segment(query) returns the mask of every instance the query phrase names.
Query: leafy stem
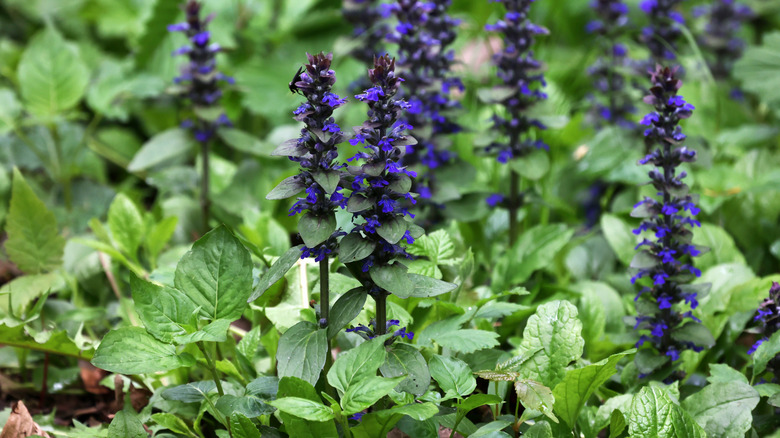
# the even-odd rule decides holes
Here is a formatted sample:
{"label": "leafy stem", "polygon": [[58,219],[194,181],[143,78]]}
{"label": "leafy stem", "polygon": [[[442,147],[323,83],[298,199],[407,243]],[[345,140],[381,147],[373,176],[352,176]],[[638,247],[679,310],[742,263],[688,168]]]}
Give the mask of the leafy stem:
{"label": "leafy stem", "polygon": [[379,336],[386,334],[387,304],[387,291],[381,290],[375,295],[376,309],[376,335]]}
{"label": "leafy stem", "polygon": [[224,393],[218,373],[215,365],[211,357],[206,350],[203,340],[196,343],[197,347],[199,348],[205,359],[207,363],[207,366],[211,373],[217,388],[217,390],[220,396],[224,396]]}

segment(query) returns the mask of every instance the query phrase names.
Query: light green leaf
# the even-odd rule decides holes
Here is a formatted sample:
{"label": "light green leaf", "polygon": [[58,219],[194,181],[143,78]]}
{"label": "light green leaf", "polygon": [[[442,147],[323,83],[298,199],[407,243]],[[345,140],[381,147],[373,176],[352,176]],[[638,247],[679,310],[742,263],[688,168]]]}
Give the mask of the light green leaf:
{"label": "light green leaf", "polygon": [[213,321],[198,331],[184,335],[178,335],[174,336],[174,340],[177,344],[182,345],[204,341],[209,342],[221,342],[226,341],[227,331],[232,321],[225,319],[220,319]]}
{"label": "light green leaf", "polygon": [[509,164],[512,169],[524,178],[534,181],[541,179],[549,171],[550,163],[548,152],[544,150],[538,149],[532,151],[530,154],[510,160]]}
{"label": "light green leaf", "polygon": [[741,83],[743,88],[759,97],[765,103],[777,103],[780,99],[780,61],[780,32],[776,31],[764,36],[762,46],[750,46],[745,52],[743,56],[734,66],[734,75]]}
{"label": "light green leaf", "polygon": [[525,408],[541,412],[557,424],[558,420],[553,413],[553,408],[556,398],[553,394],[552,390],[538,382],[526,379],[522,379],[514,382],[515,390],[520,401]]}
{"label": "light green leaf", "polygon": [[633,234],[631,226],[622,219],[615,215],[608,213],[601,215],[600,224],[608,243],[619,259],[625,266],[629,266],[636,253],[634,248],[641,239],[640,237]]}
{"label": "light green leaf", "polygon": [[432,339],[443,347],[451,349],[457,352],[466,354],[485,349],[494,347],[499,345],[498,338],[498,333],[483,330],[469,329],[461,329],[459,330],[449,331],[439,334]]}
{"label": "light green leaf", "polygon": [[23,325],[19,325],[15,327],[9,327],[5,325],[0,325],[0,339],[3,345],[9,347],[15,347],[44,352],[87,360],[91,359],[93,353],[91,349],[87,350],[81,350],[65,331],[51,332],[44,332],[44,336],[38,335],[38,339],[36,339],[26,333]]}
{"label": "light green leaf", "polygon": [[331,308],[327,331],[329,340],[335,336],[347,325],[356,318],[363,308],[368,295],[364,288],[359,287],[350,290],[342,295]]}
{"label": "light green leaf", "polygon": [[609,438],[619,438],[627,426],[625,418],[622,412],[616,409],[611,412],[610,419],[609,427],[610,433]]}
{"label": "light green leaf", "polygon": [[144,246],[146,247],[149,256],[152,260],[152,264],[156,266],[156,260],[158,255],[165,247],[170,240],[174,233],[178,222],[178,217],[174,216],[170,216],[165,218],[151,227],[147,236],[144,242]]}
{"label": "light green leaf", "polygon": [[17,277],[0,287],[0,312],[14,315],[20,319],[25,320],[35,316],[27,313],[29,304],[35,300],[41,297],[48,292],[61,288],[64,284],[63,276],[56,272],[46,274],[28,275]]}
{"label": "light green leaf", "polygon": [[16,120],[22,112],[22,107],[13,91],[6,88],[0,88],[0,135],[4,135],[13,130]]}
{"label": "light green leaf", "polygon": [[774,333],[771,337],[760,345],[752,355],[754,363],[753,370],[753,381],[764,372],[769,361],[780,354],[780,331]]}
{"label": "light green leaf", "polygon": [[9,211],[6,221],[6,230],[8,237],[4,244],[9,257],[24,273],[37,273],[54,270],[61,265],[65,242],[63,238],[59,235],[55,216],[34,193],[18,169],[14,168],[12,193]]}
{"label": "light green leaf", "polygon": [[[333,421],[307,421],[281,411],[280,416],[287,430],[288,435],[296,437],[307,438],[338,438],[339,436]],[[307,382],[295,377],[285,377],[279,380],[278,391],[278,398],[291,397],[297,397],[306,399],[317,404],[321,404],[321,400],[313,386]]]}
{"label": "light green leaf", "polygon": [[344,415],[351,415],[368,408],[395,388],[405,377],[386,378],[374,376],[366,376],[351,384],[344,394],[341,403]]}
{"label": "light green leaf", "polygon": [[420,352],[415,348],[408,344],[395,342],[387,353],[386,360],[379,369],[384,377],[391,377],[406,376],[404,380],[394,389],[401,392],[401,391],[410,393],[416,395],[422,395],[427,391],[431,378],[428,365]]}
{"label": "light green leaf", "polygon": [[260,280],[258,285],[248,299],[249,303],[260,297],[267,290],[284,276],[300,258],[301,254],[302,244],[288,249],[265,273],[260,276]]}
{"label": "light green leaf", "polygon": [[641,389],[639,393],[634,396],[628,416],[629,434],[634,437],[681,438],[705,438],[707,434],[686,411],[672,401],[668,393],[663,389],[657,386],[646,386]]}
{"label": "light green leaf", "polygon": [[176,269],[174,282],[176,287],[187,295],[196,305],[201,307],[201,313],[213,320],[226,319],[233,321],[240,318],[247,305],[247,300],[252,293],[252,266],[250,254],[237,238],[223,225],[209,232],[193,244],[193,248],[181,258]]}
{"label": "light green leaf", "polygon": [[525,378],[538,381],[549,387],[554,387],[563,379],[566,372],[565,367],[582,356],[584,341],[581,335],[582,324],[577,317],[578,312],[575,306],[566,301],[552,301],[539,306],[536,313],[529,318],[523,336],[523,340],[520,347],[524,360],[517,370]]}
{"label": "light green leaf", "polygon": [[[407,273],[407,277],[413,286],[412,293],[408,296],[420,298],[428,298],[448,293],[456,289],[458,285],[431,277],[412,273]],[[399,295],[400,298],[406,298],[403,296]]]}
{"label": "light green leaf", "polygon": [[135,155],[127,167],[128,172],[138,172],[145,171],[181,155],[183,155],[195,149],[195,143],[189,133],[179,128],[173,128],[156,135],[146,142],[142,147]]}
{"label": "light green leaf", "polygon": [[151,416],[152,420],[164,428],[170,430],[175,433],[190,436],[194,436],[194,432],[189,427],[182,419],[170,413],[156,413]]}
{"label": "light green leaf", "polygon": [[446,392],[451,392],[461,397],[464,397],[472,393],[476,388],[476,380],[472,374],[471,370],[466,363],[456,358],[434,355],[429,359],[429,367],[431,375],[439,384],[441,389]]}
{"label": "light green leaf", "polygon": [[327,331],[318,329],[315,324],[305,321],[301,321],[289,329],[281,336],[276,356],[278,373],[279,377],[291,376],[300,378],[313,385],[315,385],[324,366],[327,352]]}
{"label": "light green leaf", "polygon": [[457,404],[456,408],[464,415],[476,408],[485,405],[493,405],[502,403],[503,399],[497,395],[476,393],[466,398],[461,402]]}
{"label": "light green leaf", "polygon": [[226,144],[239,151],[258,156],[265,157],[270,156],[273,151],[273,147],[269,147],[269,145],[261,141],[254,136],[238,129],[222,127],[218,131],[218,135]]}
{"label": "light green leaf", "polygon": [[175,336],[187,334],[182,326],[188,324],[196,307],[190,298],[179,290],[145,281],[131,275],[130,282],[135,308],[148,332],[161,341],[171,343]]}
{"label": "light green leaf", "polygon": [[541,225],[529,229],[522,234],[513,248],[500,261],[493,273],[492,279],[496,288],[502,289],[511,284],[518,284],[527,280],[534,271],[547,267],[560,250],[567,244],[574,232],[573,228],[569,230],[564,224],[554,224],[552,225]]}
{"label": "light green leaf", "polygon": [[186,366],[192,366],[195,362],[191,355],[183,354],[178,354],[175,346],[160,342],[149,334],[141,327],[124,327],[109,332],[105,335],[92,360],[93,365],[107,371],[123,374],[140,374],[171,370]]}
{"label": "light green leaf", "polygon": [[261,433],[252,421],[240,412],[234,412],[230,417],[230,431],[232,435],[232,438],[261,438]]}
{"label": "light green leaf", "polygon": [[593,393],[613,375],[617,372],[616,365],[626,355],[633,354],[636,350],[631,350],[613,355],[606,359],[588,366],[568,371],[562,381],[556,385],[553,391],[555,398],[554,410],[571,428],[575,428],[580,411]]}
{"label": "light green leaf", "polygon": [[195,382],[168,388],[162,391],[161,395],[163,399],[180,401],[186,403],[195,403],[204,400],[208,394],[216,389],[216,383],[212,380],[204,381]]}
{"label": "light green leaf", "polygon": [[131,410],[122,410],[117,412],[108,429],[108,438],[148,438],[148,434],[145,430],[137,414]]}
{"label": "light green leaf", "polygon": [[734,381],[723,383],[713,383],[687,398],[682,402],[682,406],[696,421],[707,432],[707,436],[729,438],[743,438],[750,429],[753,418],[751,412],[759,403],[760,397],[757,391],[748,384],[740,381]]}
{"label": "light green leaf", "polygon": [[334,413],[330,408],[320,403],[299,397],[284,397],[276,400],[270,401],[268,403],[283,412],[310,421],[327,421],[334,418]]}
{"label": "light green leaf", "polygon": [[722,228],[712,224],[706,223],[702,223],[700,229],[697,228],[693,236],[692,244],[704,247],[709,248],[708,252],[702,254],[696,258],[696,267],[703,271],[713,266],[720,264],[729,263],[746,264],[746,260],[737,247],[731,235]]}
{"label": "light green leaf", "polygon": [[18,66],[18,74],[20,90],[27,110],[34,115],[43,118],[50,118],[66,110],[73,108],[82,98],[89,80],[90,73],[82,61],[75,47],[67,43],[58,32],[51,27],[47,27],[32,38],[28,44]]}
{"label": "light green leaf", "polygon": [[327,375],[327,379],[331,386],[337,389],[344,394],[354,382],[368,376],[375,376],[378,369],[385,361],[386,354],[384,344],[389,335],[385,335],[365,342],[353,349],[339,355],[329,371]]}

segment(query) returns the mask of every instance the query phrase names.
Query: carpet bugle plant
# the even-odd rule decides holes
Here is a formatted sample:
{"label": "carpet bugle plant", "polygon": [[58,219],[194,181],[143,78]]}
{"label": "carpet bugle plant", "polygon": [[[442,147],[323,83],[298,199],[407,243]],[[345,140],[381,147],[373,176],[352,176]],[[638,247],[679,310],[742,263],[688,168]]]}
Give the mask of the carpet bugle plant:
{"label": "carpet bugle plant", "polygon": [[305,189],[306,196],[297,200],[289,211],[289,215],[303,214],[298,223],[298,231],[304,243],[301,249],[301,258],[314,257],[320,268],[320,326],[326,327],[329,319],[329,256],[337,247],[337,238],[345,233],[337,231],[335,211],[346,206],[347,200],[341,192],[341,170],[345,165],[338,162],[338,145],[344,141],[344,135],[333,117],[334,110],[345,104],[347,100],[332,92],[336,79],[335,73],[331,68],[333,55],[321,53],[316,55],[307,54],[308,63],[296,74],[289,86],[292,91],[300,94],[307,99],[293,112],[294,119],[305,124],[300,137],[286,142],[274,151],[274,155],[286,156],[292,161],[300,164],[300,172],[296,175],[285,179],[267,195],[267,199],[285,199],[296,195]]}
{"label": "carpet bugle plant", "polygon": [[710,56],[708,63],[709,68],[714,78],[718,80],[725,80],[730,78],[734,63],[741,58],[746,44],[738,35],[743,23],[753,18],[754,14],[751,8],[746,5],[738,3],[733,0],[717,0],[708,5],[694,7],[694,16],[703,17],[707,20],[702,33],[697,38],[699,44]]}
{"label": "carpet bugle plant", "polygon": [[[382,44],[388,32],[388,26],[386,19],[390,13],[386,4],[382,4],[377,0],[344,0],[342,11],[345,20],[353,26],[353,37],[356,41],[357,46],[349,53],[368,68],[372,65],[374,58],[381,55],[384,51]],[[350,85],[350,89],[364,89],[371,86],[364,75]]]}
{"label": "carpet bugle plant", "polygon": [[685,0],[642,0],[639,5],[640,9],[648,16],[649,24],[642,29],[640,39],[648,49],[650,53],[649,59],[645,65],[648,69],[652,69],[653,65],[657,63],[663,64],[677,59],[678,41],[682,34],[680,27],[686,24],[682,14],[678,10],[678,6]]}
{"label": "carpet bugle plant", "polygon": [[[529,109],[538,102],[547,98],[547,94],[539,89],[545,85],[541,62],[534,58],[533,47],[536,35],[549,35],[548,29],[530,22],[528,15],[533,0],[493,0],[504,5],[506,11],[504,18],[493,25],[485,25],[488,31],[502,33],[504,46],[500,52],[494,55],[494,61],[498,68],[498,76],[504,84],[497,89],[497,97],[494,101],[503,107],[504,115],[496,114],[493,118],[493,128],[505,138],[486,147],[486,152],[497,156],[499,162],[505,164],[511,160],[520,158],[538,149],[548,149],[547,145],[532,134],[532,129],[545,130],[546,126],[528,114]],[[509,237],[510,245],[514,244],[518,236],[517,214],[522,204],[522,195],[520,191],[520,176],[514,169],[510,169],[510,191],[508,199],[499,194],[489,197],[487,201],[491,206],[505,204],[509,211]]]}
{"label": "carpet bugle plant", "polygon": [[[690,118],[695,107],[678,94],[683,82],[675,76],[678,70],[657,66],[651,77],[652,88],[643,101],[655,109],[642,118],[641,124],[646,126],[645,141],[655,149],[638,163],[644,165],[649,164],[655,167],[649,173],[652,187],[657,191],[657,198],[647,197],[635,205],[631,216],[644,219],[633,234],[654,233],[652,238],[644,238],[636,247],[639,251],[631,265],[637,271],[630,281],[642,285],[635,299],[638,316],[634,327],[642,333],[636,347],[647,344],[658,354],[666,357],[663,361],[650,359],[648,348],[641,350],[637,356],[637,365],[641,373],[646,375],[665,363],[665,375],[669,376],[679,360],[681,352],[687,350],[699,351],[715,343],[708,331],[690,311],[698,307],[698,299],[705,285],[689,286],[691,279],[701,275],[701,271],[693,265],[692,258],[702,254],[702,248],[692,244],[692,229],[702,225],[694,218],[700,211],[683,180],[687,174],[679,169],[680,164],[694,162],[697,152],[682,145],[686,138],[678,122]],[[676,374],[675,379],[683,378]]]}
{"label": "carpet bugle plant", "polygon": [[[771,348],[778,349],[777,345],[780,331],[780,283],[773,281],[767,296],[759,306],[752,321],[759,323],[759,339],[748,349],[748,354],[754,355],[756,362],[758,356],[763,356],[763,370],[754,367],[753,374],[754,378],[765,371],[772,375],[772,382],[776,383],[780,381],[780,352],[776,352],[774,355],[763,351],[756,356],[757,349],[767,350]],[[764,343],[768,344],[762,348]],[[770,344],[774,344],[770,348]]]}
{"label": "carpet bugle plant", "polygon": [[181,123],[183,128],[192,130],[195,138],[201,147],[201,159],[202,163],[200,203],[204,229],[209,229],[210,207],[209,160],[210,144],[220,126],[233,126],[218,104],[223,93],[219,86],[219,82],[234,84],[234,79],[219,72],[216,63],[216,56],[221,50],[221,45],[211,42],[211,33],[208,29],[208,25],[214,16],[201,17],[202,3],[195,0],[189,0],[184,6],[186,17],[185,22],[168,26],[170,32],[183,32],[189,40],[188,44],[174,51],[173,56],[186,55],[190,61],[182,66],[180,75],[174,79],[175,84],[181,86],[181,96],[192,104],[193,116]]}

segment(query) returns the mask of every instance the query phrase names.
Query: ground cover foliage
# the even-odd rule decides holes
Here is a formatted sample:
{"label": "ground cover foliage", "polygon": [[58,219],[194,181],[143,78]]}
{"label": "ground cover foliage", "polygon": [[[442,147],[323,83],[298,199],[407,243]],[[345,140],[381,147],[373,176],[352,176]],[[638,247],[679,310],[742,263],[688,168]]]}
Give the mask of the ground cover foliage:
{"label": "ground cover foliage", "polygon": [[158,0],[4,0],[0,6],[0,419],[4,436],[128,437],[780,437],[780,3],[761,0],[537,0],[216,0],[190,1]]}

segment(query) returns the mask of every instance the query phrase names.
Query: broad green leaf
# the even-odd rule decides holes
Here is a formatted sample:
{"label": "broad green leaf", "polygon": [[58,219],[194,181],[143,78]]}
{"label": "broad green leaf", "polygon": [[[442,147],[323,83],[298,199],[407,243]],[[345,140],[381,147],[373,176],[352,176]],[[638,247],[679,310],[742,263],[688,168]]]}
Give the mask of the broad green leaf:
{"label": "broad green leaf", "polygon": [[534,271],[547,267],[560,250],[567,244],[574,232],[573,228],[569,230],[564,224],[555,224],[551,225],[540,225],[527,230],[520,237],[515,245],[498,263],[492,277],[494,287],[502,289],[506,286],[521,283],[527,280]]}
{"label": "broad green leaf", "polygon": [[341,239],[339,247],[339,260],[343,263],[347,263],[362,260],[372,254],[377,244],[364,238],[358,233],[351,233]]}
{"label": "broad green leaf", "polygon": [[627,426],[625,418],[622,411],[615,409],[610,416],[610,420],[609,427],[610,433],[609,438],[619,438]]}
{"label": "broad green leaf", "polygon": [[323,216],[316,216],[310,213],[306,213],[300,218],[298,225],[298,230],[306,246],[310,248],[314,248],[321,243],[326,241],[336,231],[337,225],[335,215],[331,213]]}
{"label": "broad green leaf", "polygon": [[619,259],[625,266],[629,266],[636,253],[634,248],[640,240],[640,237],[633,234],[631,226],[619,217],[609,213],[606,213],[601,216],[600,223],[605,238]]}
{"label": "broad green leaf", "polygon": [[668,393],[662,388],[655,386],[646,386],[641,389],[639,393],[634,396],[628,416],[629,435],[633,437],[682,438],[705,438],[707,434],[686,411],[672,401]]}
{"label": "broad green leaf", "polygon": [[0,88],[0,135],[4,135],[13,130],[16,120],[22,112],[22,107],[13,91],[6,88]]}
{"label": "broad green leaf", "polygon": [[350,290],[341,296],[332,307],[330,311],[330,318],[328,322],[327,333],[329,339],[334,337],[347,325],[358,316],[364,306],[367,297],[367,293],[364,288],[360,287]]}
{"label": "broad green leaf", "polygon": [[232,321],[225,319],[220,319],[213,321],[201,329],[195,332],[183,335],[174,336],[174,340],[177,344],[182,345],[204,341],[209,342],[221,342],[226,341],[227,331]]}
{"label": "broad green leaf", "polygon": [[341,403],[344,415],[351,415],[368,408],[395,388],[405,377],[386,378],[375,376],[366,376],[352,383],[342,397]]}
{"label": "broad green leaf", "polygon": [[108,429],[108,438],[148,438],[148,434],[145,430],[137,414],[131,410],[122,410],[117,412]]}
{"label": "broad green leaf", "polygon": [[440,387],[445,393],[450,392],[460,397],[464,397],[472,393],[476,388],[476,380],[472,374],[471,370],[466,363],[456,358],[434,355],[429,361],[429,367],[431,375],[438,383]]}
{"label": "broad green leaf", "polygon": [[497,395],[476,393],[466,398],[456,406],[458,410],[465,414],[478,407],[485,405],[493,405],[502,403],[503,399]]}
{"label": "broad green leaf", "polygon": [[233,438],[261,438],[261,433],[252,421],[240,412],[237,412],[230,415],[230,432]]}
{"label": "broad green leaf", "polygon": [[523,334],[523,340],[520,347],[521,355],[525,359],[516,371],[524,378],[538,381],[549,387],[554,387],[563,379],[566,372],[565,367],[582,356],[584,341],[581,335],[582,324],[577,317],[578,313],[576,307],[567,301],[552,301],[539,306],[536,313],[529,318]]}
{"label": "broad green leaf", "polygon": [[180,401],[186,403],[194,403],[199,402],[205,399],[208,393],[216,390],[216,383],[212,380],[207,381],[203,381],[195,382],[168,388],[162,391],[161,395],[163,399]]}
{"label": "broad green leaf", "polygon": [[402,298],[410,297],[415,287],[406,271],[405,267],[397,262],[391,265],[376,265],[371,267],[368,274],[377,286]]}
{"label": "broad green leaf", "polygon": [[48,332],[43,332],[39,333],[34,337],[26,332],[24,325],[19,325],[14,327],[10,327],[0,323],[0,340],[2,340],[2,345],[9,347],[15,347],[54,354],[73,357],[78,359],[89,360],[92,358],[93,354],[92,350],[82,350],[68,335],[66,331]]}
{"label": "broad green leaf", "polygon": [[132,275],[130,281],[135,308],[148,332],[161,341],[171,343],[175,336],[187,334],[182,325],[189,324],[193,313],[196,309],[195,305],[186,294],[176,289],[142,280]]}
{"label": "broad green leaf", "polygon": [[143,69],[149,65],[154,59],[154,54],[159,48],[161,40],[165,39],[169,33],[167,30],[167,25],[172,24],[181,13],[181,10],[178,4],[164,0],[154,0],[154,7],[148,15],[137,45],[137,52],[133,58],[138,69]]}
{"label": "broad green leaf", "polygon": [[144,222],[140,212],[133,202],[125,195],[120,192],[114,199],[108,211],[108,225],[115,242],[122,251],[133,259],[137,259],[137,251],[142,241],[144,233]]}
{"label": "broad green leaf", "polygon": [[151,415],[152,420],[164,428],[170,430],[175,433],[190,436],[195,435],[189,427],[182,419],[173,414],[164,412]]}
{"label": "broad green leaf", "polygon": [[380,368],[382,375],[386,377],[390,377],[407,376],[394,390],[401,392],[402,391],[417,395],[421,395],[426,392],[430,383],[431,377],[427,363],[421,353],[415,348],[408,344],[396,342],[392,345],[387,353],[387,358]]}
{"label": "broad green leaf", "polygon": [[753,418],[751,412],[758,405],[760,398],[758,392],[747,383],[736,381],[724,383],[713,383],[687,398],[682,402],[682,406],[696,421],[707,432],[707,436],[730,438],[743,438],[750,429]]}
{"label": "broad green leaf", "polygon": [[701,229],[697,228],[693,236],[692,243],[710,249],[696,258],[696,267],[703,271],[715,265],[729,263],[746,264],[746,260],[737,247],[731,235],[722,228],[712,224],[706,223],[701,223]]}
{"label": "broad green leaf", "polygon": [[18,74],[20,90],[27,110],[34,115],[43,118],[51,118],[60,113],[72,108],[80,101],[84,94],[90,77],[89,71],[82,61],[76,48],[72,45],[66,42],[56,30],[49,26],[33,37],[28,44],[18,66]]}
{"label": "broad green leaf", "polygon": [[178,217],[174,216],[169,216],[152,226],[147,235],[144,244],[153,265],[156,265],[157,256],[166,246],[174,234],[178,221]]}
{"label": "broad green leaf", "polygon": [[[413,290],[409,296],[420,298],[428,298],[451,292],[456,289],[457,289],[458,285],[431,277],[411,273],[407,273],[407,276],[413,286]],[[400,295],[398,295],[402,298],[406,298]]]}
{"label": "broad green leaf", "polygon": [[296,195],[306,188],[306,186],[298,174],[287,178],[282,181],[267,194],[266,199],[271,200],[280,200],[289,198]]}
{"label": "broad green leaf", "polygon": [[29,304],[49,292],[61,288],[64,284],[64,279],[57,271],[45,274],[27,275],[17,277],[0,287],[0,312],[14,315],[21,320],[25,320],[35,316],[28,311]]}
{"label": "broad green leaf", "polygon": [[398,243],[404,235],[408,228],[408,224],[402,217],[395,217],[384,222],[378,227],[376,229],[377,234],[389,243],[394,244]]}
{"label": "broad green leaf", "polygon": [[[424,421],[438,414],[439,410],[437,406],[430,402],[423,403],[414,403],[403,406],[395,406],[388,410],[388,414],[399,414],[406,415],[417,421]],[[384,414],[380,410],[380,415]]]}
{"label": "broad green leaf", "polygon": [[276,356],[277,360],[277,368],[279,377],[291,376],[300,378],[313,385],[315,385],[324,366],[327,352],[327,331],[319,329],[315,324],[305,321],[301,321],[289,329],[281,336]]}
{"label": "broad green leaf", "polygon": [[107,333],[101,342],[92,360],[92,364],[97,367],[111,372],[123,374],[140,374],[171,370],[186,366],[192,366],[195,362],[191,355],[177,353],[175,346],[158,341],[142,328],[138,327],[124,327]]}
{"label": "broad green leaf", "polygon": [[580,411],[593,393],[613,375],[617,372],[616,365],[626,355],[633,354],[636,350],[631,350],[613,355],[606,359],[588,366],[568,371],[562,381],[556,385],[553,391],[555,398],[554,410],[571,428],[575,428]]}
{"label": "broad green leaf", "polygon": [[62,264],[62,258],[65,244],[65,240],[59,235],[55,216],[34,193],[18,169],[14,168],[11,201],[5,229],[8,235],[4,245],[10,259],[25,273],[37,273],[54,270]]}
{"label": "broad green leaf", "polygon": [[765,371],[767,363],[780,353],[780,331],[774,333],[771,337],[760,345],[752,355],[754,363],[753,368],[753,381]]}
{"label": "broad green leaf", "polygon": [[251,154],[257,156],[266,157],[271,155],[273,148],[268,146],[268,144],[259,140],[254,136],[238,129],[222,127],[218,131],[218,135],[226,144],[239,151]]}
{"label": "broad green leaf", "polygon": [[[314,421],[307,421],[281,411],[280,416],[289,436],[305,438],[339,438],[334,422],[330,420],[322,422]],[[278,398],[291,397],[303,398],[318,404],[322,403],[315,389],[312,385],[305,381],[295,377],[284,377],[279,380],[278,391]]]}
{"label": "broad green leaf", "polygon": [[384,344],[389,335],[386,335],[372,340],[366,341],[355,348],[339,355],[329,371],[327,375],[327,379],[331,386],[337,389],[344,394],[352,384],[361,379],[368,376],[375,376],[378,369],[385,361],[386,354]]}
{"label": "broad green leaf", "polygon": [[780,99],[780,61],[780,32],[776,31],[764,36],[762,46],[752,46],[747,49],[742,58],[734,65],[734,76],[741,82],[744,89],[756,95],[765,103],[777,103]]}
{"label": "broad green leaf", "polygon": [[689,322],[681,327],[674,330],[671,336],[676,340],[684,342],[690,342],[698,346],[709,348],[715,345],[715,339],[706,326],[700,323],[693,322]]}
{"label": "broad green leaf", "polygon": [[250,254],[237,238],[223,225],[211,231],[195,242],[191,250],[182,257],[176,268],[174,283],[176,287],[187,295],[196,305],[201,307],[201,313],[212,320],[225,319],[232,321],[240,318],[247,304],[247,300],[252,293],[252,266]]}
{"label": "broad green leaf", "polygon": [[145,171],[164,163],[172,159],[185,154],[194,150],[196,145],[189,133],[179,128],[173,128],[156,135],[146,142],[129,163],[126,169],[130,172],[138,172]]}
{"label": "broad green leaf", "polygon": [[258,298],[274,284],[281,279],[300,258],[301,254],[302,244],[288,249],[265,273],[261,275],[259,283],[248,299],[250,303]]}
{"label": "broad green leaf", "polygon": [[548,152],[544,150],[538,149],[533,151],[528,155],[516,158],[509,161],[510,168],[526,179],[534,181],[541,179],[549,171],[550,163]]}
{"label": "broad green leaf", "polygon": [[459,329],[461,330],[448,331],[433,337],[434,341],[443,347],[448,348],[457,352],[466,354],[481,350],[498,346],[499,333],[482,330],[470,329]]}
{"label": "broad green leaf", "polygon": [[315,421],[319,422],[331,420],[335,417],[332,409],[320,403],[303,398],[297,397],[283,397],[276,400],[270,401],[268,403],[283,412],[310,421]]}
{"label": "broad green leaf", "polygon": [[320,170],[312,173],[313,178],[325,192],[328,196],[329,195],[333,194],[338,186],[340,179],[340,175],[338,171],[334,170]]}
{"label": "broad green leaf", "polygon": [[231,394],[226,394],[218,398],[216,405],[217,410],[227,417],[237,413],[249,418],[256,418],[263,415],[269,415],[273,413],[275,409],[268,404],[271,399],[266,399],[252,395],[236,396]]}
{"label": "broad green leaf", "polygon": [[510,438],[512,436],[502,431],[502,430],[510,426],[513,422],[506,420],[497,420],[488,423],[481,427],[475,432],[468,437],[471,438]]}
{"label": "broad green leaf", "polygon": [[553,434],[551,425],[546,422],[537,422],[526,431],[523,436],[525,438],[553,438]]}
{"label": "broad green leaf", "polygon": [[552,390],[538,382],[526,379],[522,379],[514,382],[514,386],[519,400],[526,409],[531,409],[542,413],[556,423],[558,423],[558,420],[553,413],[553,407],[557,397],[554,397]]}

